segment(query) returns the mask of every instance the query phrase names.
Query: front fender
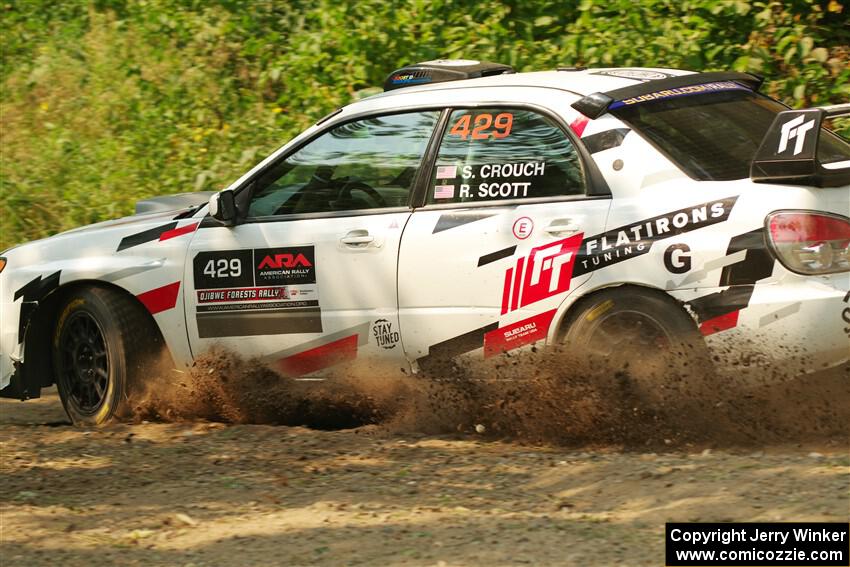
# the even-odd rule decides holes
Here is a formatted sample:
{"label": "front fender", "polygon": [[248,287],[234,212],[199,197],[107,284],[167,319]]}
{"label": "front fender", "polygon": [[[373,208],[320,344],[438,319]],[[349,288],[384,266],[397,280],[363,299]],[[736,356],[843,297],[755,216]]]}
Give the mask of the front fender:
{"label": "front fender", "polygon": [[119,223],[108,228],[67,233],[14,248],[6,254],[7,264],[0,277],[0,389],[8,385],[17,364],[24,362],[26,333],[32,319],[40,306],[52,296],[71,285],[111,285],[122,289],[135,298],[150,311],[176,364],[187,367],[192,361],[186,332],[183,300],[181,290],[189,237],[197,225],[197,220],[189,219],[162,225],[160,219],[152,219],[156,226],[151,228],[149,223]]}

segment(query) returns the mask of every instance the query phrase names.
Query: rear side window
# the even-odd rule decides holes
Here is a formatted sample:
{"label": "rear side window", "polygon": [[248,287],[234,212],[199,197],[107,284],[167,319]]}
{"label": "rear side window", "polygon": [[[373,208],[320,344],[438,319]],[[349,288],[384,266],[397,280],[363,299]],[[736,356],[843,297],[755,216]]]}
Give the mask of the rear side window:
{"label": "rear side window", "polygon": [[[611,113],[631,126],[666,155],[690,176],[698,180],[719,181],[749,178],[752,159],[777,113],[788,109],[774,100],[746,90],[736,90],[659,100],[621,107]],[[819,158],[824,162],[836,161],[848,153],[847,145],[830,132],[823,132],[819,148]]]}
{"label": "rear side window", "polygon": [[534,111],[505,108],[477,108],[453,111],[443,137],[428,190],[427,204],[467,203],[516,199],[529,199],[584,194],[585,186],[580,161],[573,144],[557,123]]}

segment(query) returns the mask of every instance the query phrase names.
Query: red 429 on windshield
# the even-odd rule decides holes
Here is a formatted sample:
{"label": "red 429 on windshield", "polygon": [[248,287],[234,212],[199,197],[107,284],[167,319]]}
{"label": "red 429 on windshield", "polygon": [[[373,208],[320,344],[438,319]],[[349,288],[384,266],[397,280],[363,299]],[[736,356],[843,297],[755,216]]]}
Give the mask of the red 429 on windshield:
{"label": "red 429 on windshield", "polygon": [[496,115],[494,120],[493,114],[488,113],[483,113],[475,115],[466,114],[460,117],[449,132],[450,135],[459,136],[465,140],[468,138],[479,140],[487,139],[491,136],[497,139],[505,138],[510,135],[513,122],[513,115],[510,113],[501,113]]}

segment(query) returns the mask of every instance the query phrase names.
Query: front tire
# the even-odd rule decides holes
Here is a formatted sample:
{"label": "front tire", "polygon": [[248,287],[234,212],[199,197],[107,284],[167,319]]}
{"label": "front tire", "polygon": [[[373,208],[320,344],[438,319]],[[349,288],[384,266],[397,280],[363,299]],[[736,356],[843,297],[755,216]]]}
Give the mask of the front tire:
{"label": "front tire", "polygon": [[147,332],[151,325],[150,318],[140,305],[119,291],[107,288],[90,287],[76,290],[71,293],[60,310],[53,337],[53,362],[56,381],[62,403],[72,422],[78,425],[98,425],[129,414],[131,390],[140,383],[140,373],[153,347],[149,338],[158,334]]}

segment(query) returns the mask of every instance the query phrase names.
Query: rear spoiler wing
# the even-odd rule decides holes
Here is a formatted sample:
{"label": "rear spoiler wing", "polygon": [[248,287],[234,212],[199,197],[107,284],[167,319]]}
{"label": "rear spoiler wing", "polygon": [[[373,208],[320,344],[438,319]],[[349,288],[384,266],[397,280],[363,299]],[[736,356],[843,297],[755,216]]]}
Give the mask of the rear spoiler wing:
{"label": "rear spoiler wing", "polygon": [[762,141],[751,164],[750,175],[753,182],[808,185],[819,187],[834,187],[850,184],[850,160],[824,166],[818,158],[818,147],[823,134],[821,126],[824,119],[840,116],[850,115],[850,103],[802,110],[789,110],[778,113]]}
{"label": "rear spoiler wing", "polygon": [[611,108],[644,100],[666,98],[700,92],[714,88],[723,89],[737,85],[753,90],[758,90],[763,82],[763,78],[755,74],[736,72],[700,72],[646,81],[606,92],[598,92],[583,97],[570,106],[591,119],[599,118]]}

